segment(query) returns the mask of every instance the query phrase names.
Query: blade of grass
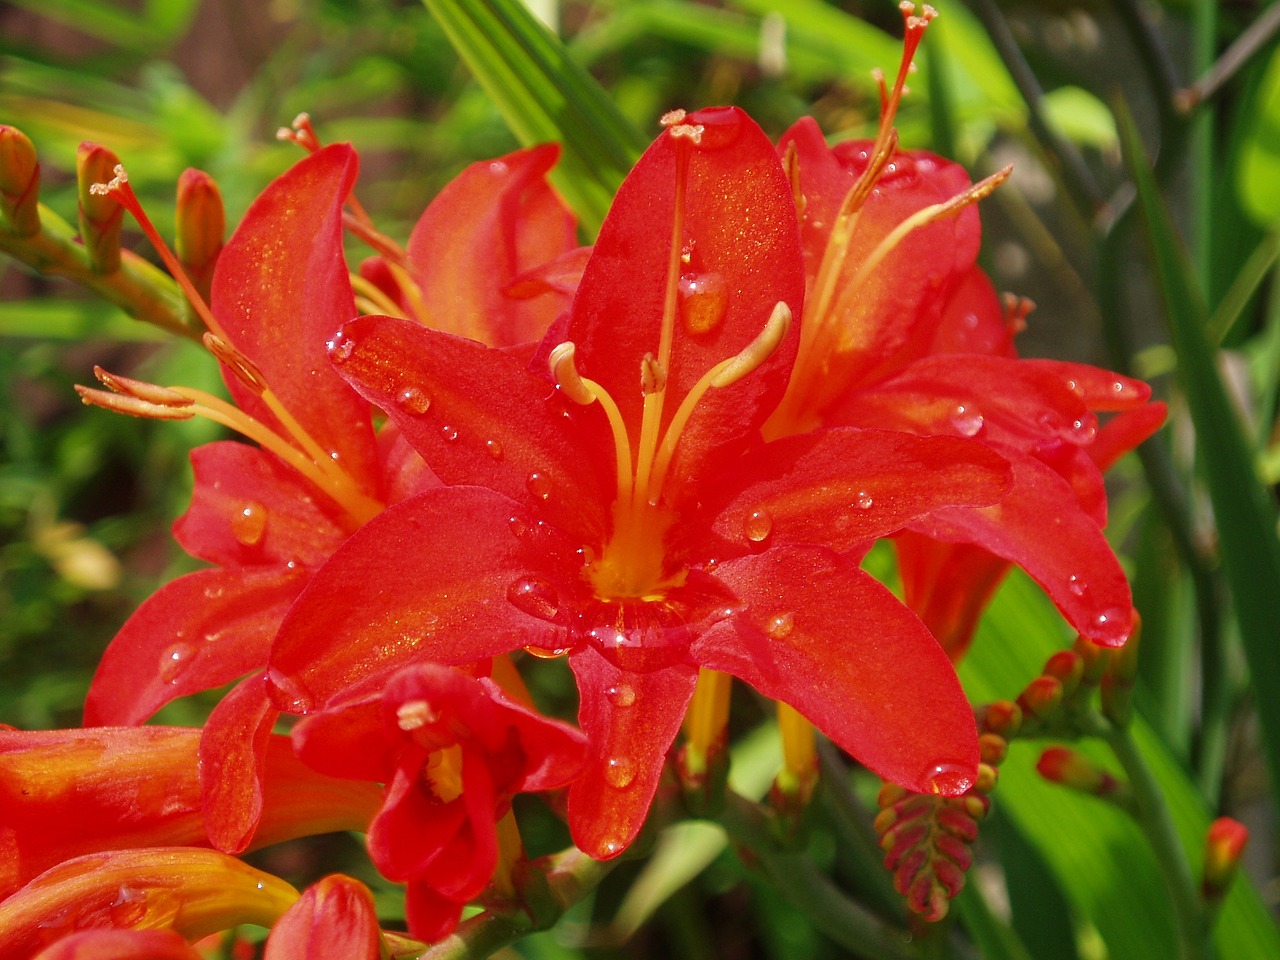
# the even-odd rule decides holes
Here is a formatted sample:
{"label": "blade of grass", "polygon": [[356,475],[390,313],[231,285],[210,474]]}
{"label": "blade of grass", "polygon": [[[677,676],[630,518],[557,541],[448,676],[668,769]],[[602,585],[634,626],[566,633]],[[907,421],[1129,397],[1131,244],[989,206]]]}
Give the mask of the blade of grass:
{"label": "blade of grass", "polygon": [[523,144],[559,141],[564,151],[551,179],[592,235],[599,228],[616,189],[648,141],[624,118],[598,83],[572,59],[564,45],[528,12],[518,0],[423,0],[463,60],[497,106],[508,126]]}
{"label": "blade of grass", "polygon": [[1280,647],[1275,642],[1276,615],[1275,590],[1280,581],[1280,541],[1277,537],[1275,508],[1257,473],[1251,445],[1214,364],[1216,351],[1206,336],[1207,313],[1167,209],[1157,191],[1148,160],[1129,112],[1122,105],[1117,114],[1125,156],[1135,188],[1166,310],[1172,343],[1178,358],[1178,373],[1196,430],[1219,536],[1221,557],[1249,669],[1262,736],[1273,784],[1280,783]]}

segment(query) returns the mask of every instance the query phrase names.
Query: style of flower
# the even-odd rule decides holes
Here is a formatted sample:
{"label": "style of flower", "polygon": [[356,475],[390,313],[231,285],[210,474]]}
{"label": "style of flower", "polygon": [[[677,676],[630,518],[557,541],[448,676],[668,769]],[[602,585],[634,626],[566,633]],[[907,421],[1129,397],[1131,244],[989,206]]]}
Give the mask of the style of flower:
{"label": "style of flower", "polygon": [[490,883],[510,887],[510,875],[494,876],[502,855],[509,875],[511,856],[519,854],[519,836],[512,836],[509,814],[512,795],[562,787],[579,775],[586,758],[586,740],[573,728],[510,701],[493,679],[472,677],[454,668],[419,663],[364,692],[352,691],[297,724],[292,735],[301,760],[329,775],[387,783],[384,804],[368,829],[369,853],[382,875],[407,884],[407,915],[411,934],[428,942],[440,939],[455,929],[463,907],[477,898]]}
{"label": "style of flower", "polygon": [[[170,700],[246,677],[211,714],[202,751],[211,803],[211,836],[218,847],[235,853],[248,843],[262,806],[259,782],[266,740],[278,714],[267,701],[262,681],[271,639],[286,610],[318,566],[358,527],[391,503],[437,482],[392,426],[375,436],[370,406],[334,373],[325,355],[325,339],[358,313],[341,242],[358,161],[349,145],[319,148],[272,183],[256,201],[217,260],[208,308],[175,262],[170,266],[210,331],[205,342],[219,359],[235,405],[185,387],[159,387],[100,371],[99,378],[116,393],[80,388],[85,401],[130,414],[169,419],[203,415],[240,432],[259,446],[226,441],[193,450],[195,485],[191,508],[174,526],[175,537],[192,556],[215,565],[169,583],[143,604],[117,635],[99,665],[84,710],[87,725],[141,723]],[[519,237],[520,198],[537,212],[529,234],[552,259],[573,247],[572,219],[542,179],[555,155],[529,150],[482,166],[489,192],[446,198],[443,211],[430,207],[426,219],[449,218],[451,241],[481,244],[504,232]],[[472,318],[502,297],[484,285],[496,279],[479,260],[451,261],[450,272],[459,278],[439,296],[443,308]],[[110,188],[147,228],[146,219],[123,179]],[[511,316],[529,318],[532,300],[512,300]],[[448,272],[436,267],[422,279],[443,287]],[[530,268],[529,251],[522,246],[513,267]],[[520,331],[498,327],[488,330],[495,341]]]}
{"label": "style of flower", "polygon": [[665,130],[623,183],[584,271],[570,315],[544,342],[531,369],[511,355],[395,318],[366,316],[343,327],[329,346],[334,366],[365,398],[382,407],[446,485],[393,505],[354,534],[311,581],[287,615],[272,650],[268,680],[278,707],[305,714],[324,707],[348,689],[412,663],[465,664],[523,647],[540,657],[567,656],[580,688],[579,723],[591,742],[587,771],[569,787],[569,820],[577,846],[598,859],[620,854],[641,828],[701,667],[730,673],[796,708],[869,767],[916,790],[959,793],[971,783],[978,761],[973,717],[946,657],[918,619],[850,558],[871,542],[944,505],[995,503],[1010,482],[1005,460],[968,438],[922,437],[885,430],[829,429],[761,444],[759,430],[781,397],[798,345],[791,314],[803,304],[804,271],[792,193],[772,145],[745,113],[726,108],[668,115]]}
{"label": "style of flower", "polygon": [[[911,58],[932,15],[916,16],[907,4],[905,54],[894,88],[885,93],[880,133],[875,141],[849,141],[830,149],[812,118],[800,120],[778,142],[799,206],[808,290],[799,353],[786,394],[765,427],[765,437],[780,437],[822,425],[840,424],[976,439],[1011,462],[1014,487],[998,504],[948,507],[910,521],[897,542],[906,598],[954,658],[967,649],[982,608],[1014,562],[1040,583],[1075,630],[1097,643],[1118,647],[1134,629],[1129,582],[1103,534],[1107,504],[1100,471],[1152,433],[1163,421],[1164,405],[1147,403],[1151,389],[1139,381],[1083,364],[1018,358],[1011,339],[1030,306],[1016,303],[1005,309],[976,262],[981,229],[974,201],[990,192],[1008,171],[973,186],[961,166],[922,151],[898,151],[892,124]],[[1098,413],[1119,414],[1100,427]]]}

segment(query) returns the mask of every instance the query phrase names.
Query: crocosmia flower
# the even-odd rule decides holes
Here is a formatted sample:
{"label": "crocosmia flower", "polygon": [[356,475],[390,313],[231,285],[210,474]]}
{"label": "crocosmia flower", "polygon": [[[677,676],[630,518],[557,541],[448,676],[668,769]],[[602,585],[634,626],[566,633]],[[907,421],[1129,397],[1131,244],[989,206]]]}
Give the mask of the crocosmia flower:
{"label": "crocosmia flower", "polygon": [[296,725],[293,735],[300,756],[307,764],[332,775],[387,783],[385,802],[370,826],[367,838],[371,857],[385,877],[407,883],[408,924],[413,935],[428,941],[438,940],[455,928],[464,905],[479,896],[493,877],[501,857],[498,824],[508,814],[513,794],[560,788],[578,776],[586,756],[585,741],[577,731],[510,701],[492,679],[472,677],[454,668],[422,664],[401,671],[370,693],[353,692]]}
{"label": "crocosmia flower", "polygon": [[1009,488],[1009,465],[987,446],[964,437],[922,437],[895,430],[831,428],[762,443],[760,429],[782,397],[796,354],[806,275],[792,191],[772,144],[742,112],[727,107],[665,117],[666,129],[623,184],[587,263],[567,321],[552,328],[533,363],[396,317],[360,317],[333,335],[329,356],[342,377],[389,416],[446,485],[391,506],[356,532],[310,582],[285,619],[272,651],[268,677],[277,706],[302,714],[321,710],[350,687],[412,663],[466,664],[523,647],[540,657],[567,655],[581,694],[579,721],[591,744],[586,772],[569,787],[569,819],[576,844],[595,857],[615,856],[631,842],[645,817],[701,668],[727,672],[792,705],[873,770],[916,790],[958,793],[970,785],[978,759],[974,721],[948,659],[920,621],[856,563],[868,543],[946,505],[993,505]]}

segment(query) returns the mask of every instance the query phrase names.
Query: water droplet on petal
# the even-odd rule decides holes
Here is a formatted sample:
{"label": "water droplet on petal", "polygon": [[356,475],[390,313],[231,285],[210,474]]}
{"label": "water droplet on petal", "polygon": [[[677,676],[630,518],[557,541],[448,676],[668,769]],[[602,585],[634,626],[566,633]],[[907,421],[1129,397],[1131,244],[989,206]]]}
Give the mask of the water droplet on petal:
{"label": "water droplet on petal", "polygon": [[728,289],[724,278],[715,273],[701,273],[682,276],[679,281],[680,313],[686,331],[694,336],[708,334],[721,324],[727,312],[728,302]]}
{"label": "water droplet on petal", "polygon": [[756,544],[762,544],[770,537],[773,527],[773,521],[767,511],[762,508],[758,508],[751,511],[744,520],[743,532],[747,540]]}
{"label": "water droplet on petal", "polygon": [[874,505],[874,499],[865,491],[859,491],[854,499],[857,507],[862,510],[870,510]]}
{"label": "water droplet on petal", "polygon": [[496,176],[506,176],[509,172],[509,167],[506,162],[499,160],[495,160],[490,162],[488,170]]}
{"label": "water droplet on petal", "polygon": [[599,847],[599,854],[601,858],[607,859],[615,856],[621,853],[624,848],[622,842],[612,837],[601,840]]}
{"label": "water droplet on petal", "polygon": [[493,460],[498,461],[502,460],[504,453],[502,446],[497,440],[490,439],[485,441],[485,449],[488,454]]}
{"label": "water droplet on petal", "polygon": [[1069,377],[1065,382],[1067,388],[1078,396],[1082,396],[1083,392],[1080,387],[1077,381]]}
{"label": "water droplet on petal", "polygon": [[267,510],[262,504],[255,501],[249,501],[231,516],[231,531],[234,538],[244,546],[255,546],[262,541],[267,523]]}
{"label": "water droplet on petal", "polygon": [[636,692],[630,684],[621,683],[610,687],[606,691],[606,695],[615,707],[624,709],[633,705],[636,700]]}
{"label": "water droplet on petal", "polygon": [[355,352],[356,346],[355,340],[349,337],[339,335],[330,340],[326,344],[329,357],[333,364],[342,364],[349,360]]}
{"label": "water droplet on petal", "polygon": [[570,652],[570,648],[566,647],[540,647],[532,645],[528,645],[523,648],[530,655],[540,659],[555,659],[564,656]]}
{"label": "water droplet on petal", "polygon": [[1074,439],[1077,443],[1084,444],[1092,443],[1096,439],[1097,433],[1097,427],[1092,417],[1085,419],[1077,419],[1072,421],[1072,430],[1075,435]]}
{"label": "water droplet on petal", "polygon": [[773,617],[767,627],[767,634],[775,640],[783,640],[793,632],[794,626],[794,614],[790,612],[784,612]]}
{"label": "water droplet on petal", "polygon": [[314,697],[310,690],[300,681],[274,667],[268,669],[266,676],[266,684],[272,699],[277,706],[290,713],[306,714],[314,707]]}
{"label": "water droplet on petal", "polygon": [[443,439],[447,442],[452,442],[457,440],[459,434],[457,428],[447,424],[440,427],[440,432]]}
{"label": "water droplet on petal", "polygon": [[960,762],[943,760],[934,762],[927,767],[921,779],[929,792],[944,796],[958,796],[973,785],[975,772],[970,766]]}
{"label": "water droplet on petal", "polygon": [[530,532],[530,526],[528,521],[521,517],[517,516],[511,516],[508,521],[508,526],[513,535],[518,539],[526,540]]}
{"label": "water droplet on petal", "polygon": [[614,788],[623,789],[631,785],[636,776],[636,765],[630,758],[619,756],[609,757],[605,764],[604,777],[607,783]]}
{"label": "water droplet on petal", "polygon": [[1088,588],[1086,582],[1076,575],[1071,575],[1068,579],[1068,591],[1075,596],[1082,597],[1086,592]]}
{"label": "water droplet on petal", "polygon": [[953,427],[962,437],[974,437],[983,429],[984,419],[981,413],[971,404],[959,404],[951,411],[950,420]]}
{"label": "water droplet on petal", "polygon": [[550,498],[552,491],[552,481],[549,473],[541,471],[531,472],[526,481],[526,486],[530,495],[539,500],[545,501]]}
{"label": "water droplet on petal", "polygon": [[743,116],[739,111],[729,107],[703,108],[685,117],[686,124],[703,126],[703,130],[697,145],[701,150],[716,150],[728,147],[735,143],[741,134],[744,125]]}
{"label": "water droplet on petal", "polygon": [[413,415],[423,415],[429,410],[431,403],[430,397],[421,389],[412,386],[404,389],[397,398],[397,404],[400,408]]}
{"label": "water droplet on petal", "polygon": [[190,665],[197,652],[196,648],[192,643],[180,641],[166,648],[161,655],[159,666],[159,675],[162,682],[170,684],[175,683]]}
{"label": "water droplet on petal", "polygon": [[509,602],[523,612],[540,619],[548,621],[554,621],[559,609],[559,598],[553,586],[543,578],[529,576],[516,579],[507,588],[507,598]]}

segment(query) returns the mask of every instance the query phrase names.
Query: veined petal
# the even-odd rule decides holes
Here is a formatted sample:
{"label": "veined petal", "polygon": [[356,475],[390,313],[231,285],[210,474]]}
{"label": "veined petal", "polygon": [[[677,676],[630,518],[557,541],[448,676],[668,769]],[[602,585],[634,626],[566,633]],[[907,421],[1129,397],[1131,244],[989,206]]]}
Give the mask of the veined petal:
{"label": "veined petal", "polygon": [[44,872],[0,903],[0,960],[27,960],[48,942],[75,931],[96,928],[171,929],[190,940],[244,923],[269,926],[297,899],[298,893],[282,880],[215,851],[187,847],[160,847],[90,854],[67,861]]}
{"label": "veined petal", "polygon": [[1049,467],[1029,457],[1014,463],[1014,487],[998,505],[976,508],[946,508],[911,524],[911,529],[938,540],[975,544],[1018,564],[1043,587],[1068,622],[1085,637],[1105,646],[1121,646],[1133,629],[1132,597],[1125,575],[1098,525],[1077,506],[1073,491],[1066,481]]}
{"label": "veined petal", "polygon": [[265,665],[271,641],[287,608],[305,584],[305,572],[280,565],[257,568],[210,569],[189,574],[164,586],[140,606],[109,645],[97,669],[85,705],[85,725],[124,725],[142,723],[163,705],[179,697],[219,686]]}
{"label": "veined petal", "polygon": [[174,525],[174,538],[193,556],[219,565],[238,566],[293,563],[316,567],[333,552],[348,533],[316,500],[316,490],[297,473],[263,450],[234,441],[221,441],[198,447],[190,453],[196,479],[190,508]]}
{"label": "veined petal", "polygon": [[723,506],[710,501],[714,532],[740,549],[795,543],[817,544],[842,551],[898,530],[914,518],[948,505],[960,503],[983,505],[994,503],[1008,491],[1011,480],[1009,464],[999,455],[977,442],[945,437],[921,437],[893,431],[834,428],[773,441],[735,466],[723,488],[736,492]]}
{"label": "veined petal", "polygon": [[339,874],[333,874],[323,878],[304,891],[300,899],[290,907],[273,927],[265,947],[264,960],[328,960],[335,957],[344,960],[379,960],[382,946],[379,924],[372,895],[367,887],[355,879]]}
{"label": "veined petal", "polygon": [[[376,454],[368,408],[333,372],[326,359],[326,341],[356,313],[343,247],[342,207],[357,175],[358,161],[350,145],[335,144],[306,157],[275,181],[254,201],[220,255],[213,279],[212,310],[235,346],[256,365],[282,403],[320,445],[335,453],[364,490],[376,490]],[[275,421],[260,399],[234,376],[226,376],[228,386],[240,407],[267,422]]]}
{"label": "veined petal", "polygon": [[[645,355],[657,356],[672,253],[671,249],[681,155],[688,158],[680,271],[683,288],[665,383],[673,400],[665,417],[712,366],[738,354],[758,337],[779,300],[799,318],[804,294],[803,268],[793,197],[774,149],[757,125],[738,108],[715,108],[691,113],[655,141],[624,181],[603,224],[574,301],[567,339],[575,342],[580,375],[600,383],[616,401],[634,439],[638,435],[643,397],[638,387]],[[790,333],[756,372],[724,390],[713,390],[699,403],[683,433],[670,474],[677,479],[698,474],[710,458],[728,451],[736,454],[779,400],[795,354],[798,333],[793,323]],[[679,128],[702,127],[698,145],[674,132]]]}
{"label": "veined petal", "polygon": [[202,960],[202,955],[191,946],[184,937],[171,930],[93,929],[70,934],[40,952],[31,960]]}
{"label": "veined petal", "polygon": [[504,293],[518,276],[577,247],[574,217],[544,179],[560,155],[558,145],[548,143],[468,166],[433,199],[413,230],[407,248],[413,274],[424,295],[428,321],[432,328],[498,346],[540,339],[553,319],[568,306],[568,295],[518,299]]}
{"label": "veined petal", "polygon": [[421,661],[463,664],[529,645],[555,646],[557,610],[527,601],[554,598],[554,583],[576,575],[580,561],[573,556],[577,546],[557,531],[530,519],[521,506],[500,494],[476,486],[435,489],[390,507],[356,532],[314,576],[284,620],[272,650],[269,680],[279,706],[304,714],[373,673]]}
{"label": "veined petal", "polygon": [[479,484],[535,507],[540,515],[587,540],[598,540],[606,526],[614,482],[612,448],[602,436],[594,445],[576,422],[590,412],[572,410],[549,380],[534,375],[515,358],[472,341],[437,332],[410,321],[386,317],[363,317],[345,326],[332,356],[339,372],[368,400],[383,409],[445,484]]}
{"label": "veined petal", "polygon": [[677,664],[646,673],[622,670],[588,646],[568,658],[580,690],[579,724],[589,741],[590,755],[585,773],[570,786],[568,805],[570,830],[576,845],[595,859],[608,859],[618,855],[632,842],[644,824],[658,785],[668,750],[679,731],[696,683],[696,668],[687,664]]}
{"label": "veined petal", "polygon": [[722,563],[716,572],[747,603],[746,611],[713,626],[696,641],[691,652],[703,666],[737,675],[767,696],[790,704],[859,761],[883,777],[915,791],[957,795],[973,784],[978,762],[977,732],[971,709],[948,658],[922,623],[881,584],[840,555],[819,548],[780,548]]}

